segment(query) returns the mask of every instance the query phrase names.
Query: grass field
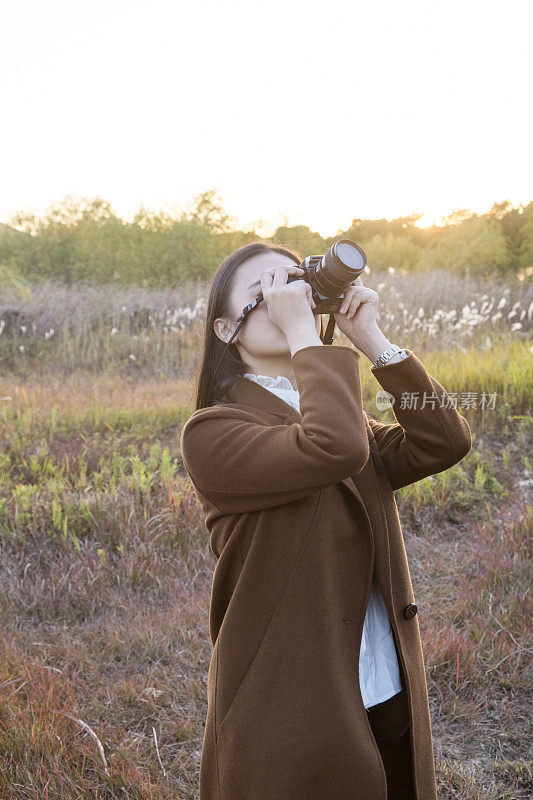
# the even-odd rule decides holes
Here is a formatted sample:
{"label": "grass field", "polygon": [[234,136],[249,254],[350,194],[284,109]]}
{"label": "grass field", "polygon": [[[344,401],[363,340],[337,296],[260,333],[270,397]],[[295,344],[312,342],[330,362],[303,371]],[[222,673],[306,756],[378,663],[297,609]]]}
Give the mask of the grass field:
{"label": "grass field", "polygon": [[[196,797],[206,703],[206,679],[210,652],[207,618],[214,561],[200,509],[179,455],[179,432],[192,410],[194,367],[200,333],[193,314],[190,328],[169,333],[182,338],[181,361],[175,364],[171,339],[150,373],[148,357],[117,363],[114,335],[92,344],[88,331],[56,344],[37,333],[17,361],[18,338],[0,341],[0,798],[128,798],[188,800]],[[511,329],[516,312],[502,330],[500,318],[478,322],[454,349],[426,330],[427,347],[414,320],[417,312],[410,315],[411,332],[396,332],[397,343],[411,347],[449,392],[456,391],[473,432],[473,449],[459,465],[396,492],[417,602],[427,671],[439,790],[441,800],[525,800],[533,792],[531,709],[531,544],[532,360],[525,313],[520,328]],[[379,387],[364,357],[361,362],[365,409],[378,419],[393,420],[375,409],[374,394]],[[477,402],[480,392],[495,393],[494,407],[482,409]],[[132,351],[124,336],[119,352]]]}

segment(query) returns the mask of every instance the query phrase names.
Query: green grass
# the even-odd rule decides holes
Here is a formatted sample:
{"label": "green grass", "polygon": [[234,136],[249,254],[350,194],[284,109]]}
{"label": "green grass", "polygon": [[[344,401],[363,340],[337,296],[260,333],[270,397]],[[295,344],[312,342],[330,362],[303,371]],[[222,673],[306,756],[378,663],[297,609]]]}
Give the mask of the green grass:
{"label": "green grass", "polygon": [[[533,375],[533,363],[531,344],[528,340],[507,338],[496,342],[490,350],[481,350],[474,343],[465,353],[454,350],[434,350],[427,352],[413,351],[422,361],[428,372],[438,380],[448,393],[456,393],[458,411],[479,430],[503,430],[510,434],[514,420],[523,417],[531,423]],[[374,397],[379,385],[376,379],[370,372],[368,359],[362,357],[362,383],[365,406],[376,417]],[[391,410],[385,415],[382,411],[384,421],[394,421]],[[481,403],[482,392],[486,394],[485,407]],[[488,395],[495,394],[495,398],[490,404]]]}

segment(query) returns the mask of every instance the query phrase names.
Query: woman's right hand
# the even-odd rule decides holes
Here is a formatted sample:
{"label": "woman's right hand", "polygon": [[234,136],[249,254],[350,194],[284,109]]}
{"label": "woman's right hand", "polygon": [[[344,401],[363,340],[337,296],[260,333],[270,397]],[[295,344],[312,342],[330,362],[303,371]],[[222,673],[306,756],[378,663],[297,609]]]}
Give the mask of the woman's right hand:
{"label": "woman's right hand", "polygon": [[289,331],[301,330],[307,326],[316,334],[314,315],[311,310],[317,306],[312,297],[312,287],[304,280],[295,280],[287,283],[288,274],[304,275],[304,269],[295,266],[282,266],[269,268],[261,273],[261,283],[263,298],[266,304],[271,322],[281,329],[286,336]]}

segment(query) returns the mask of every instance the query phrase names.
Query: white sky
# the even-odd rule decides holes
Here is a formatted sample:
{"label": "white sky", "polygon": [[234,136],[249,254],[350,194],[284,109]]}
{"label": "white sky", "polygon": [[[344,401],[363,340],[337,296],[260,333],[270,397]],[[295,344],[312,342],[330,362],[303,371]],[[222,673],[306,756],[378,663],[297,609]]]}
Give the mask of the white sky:
{"label": "white sky", "polygon": [[305,224],[325,235],[334,235],[355,217],[378,218],[423,213],[425,225],[461,207],[482,213],[501,200],[526,204],[533,199],[532,124],[532,2],[511,0],[383,1],[332,0],[315,4],[305,1],[173,0],[93,0],[89,2],[17,0],[3,5],[0,32],[0,222],[21,209],[40,213],[66,196],[107,199],[122,218],[130,220],[140,207],[172,213],[190,207],[198,193],[214,188],[233,224],[271,235],[277,224]]}

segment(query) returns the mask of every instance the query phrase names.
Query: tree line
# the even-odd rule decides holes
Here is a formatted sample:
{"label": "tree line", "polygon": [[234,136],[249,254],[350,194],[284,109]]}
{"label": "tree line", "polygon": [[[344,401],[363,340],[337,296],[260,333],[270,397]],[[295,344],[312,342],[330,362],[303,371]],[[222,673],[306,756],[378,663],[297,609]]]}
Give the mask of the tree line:
{"label": "tree line", "polygon": [[[0,225],[0,284],[15,286],[44,279],[53,279],[67,283],[83,280],[94,284],[111,283],[126,285],[136,284],[160,288],[179,285],[188,279],[207,280],[226,256],[244,244],[262,237],[254,230],[234,230],[214,190],[199,194],[190,210],[176,216],[148,211],[142,207],[131,222],[125,222],[114,212],[110,203],[100,198],[78,200],[69,197],[50,207],[44,216],[27,213],[14,213],[8,224]],[[456,211],[445,218],[444,225],[419,228],[416,223],[422,215],[376,220],[353,219],[348,229],[326,238],[306,226],[278,227],[270,239],[278,244],[294,248],[304,256],[324,253],[339,238],[351,238],[366,250],[369,267],[379,269],[391,268],[422,272],[436,268],[447,269],[462,275],[479,272],[516,273],[533,265],[533,202],[515,209],[509,201],[494,204],[489,212],[481,215],[465,210]]]}

